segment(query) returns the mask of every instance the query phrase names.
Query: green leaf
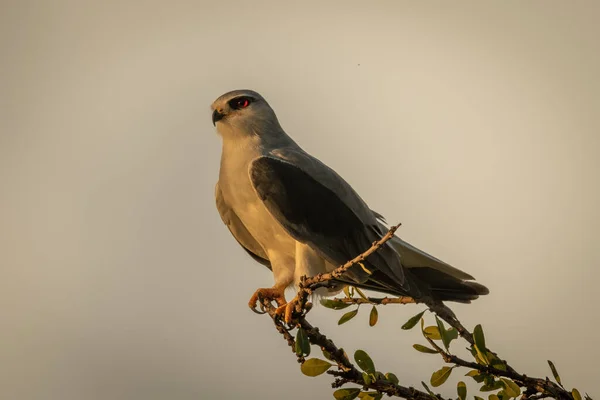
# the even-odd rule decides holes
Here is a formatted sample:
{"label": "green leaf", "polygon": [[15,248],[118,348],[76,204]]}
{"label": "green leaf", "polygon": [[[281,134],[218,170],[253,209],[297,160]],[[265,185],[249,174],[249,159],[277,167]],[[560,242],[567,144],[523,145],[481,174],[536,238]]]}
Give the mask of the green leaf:
{"label": "green leaf", "polygon": [[572,397],[573,395],[574,400],[582,400],[581,395],[577,389],[576,388],[572,388],[574,389],[571,391]]}
{"label": "green leaf", "polygon": [[552,361],[548,360],[548,363],[552,371],[554,377],[557,383],[562,386],[561,380],[556,368]]}
{"label": "green leaf", "polygon": [[361,400],[380,400],[383,396],[383,394],[382,393],[374,392],[363,392],[363,397],[362,395]]}
{"label": "green leaf", "polygon": [[449,377],[451,375],[452,369],[451,367],[444,366],[439,370],[433,373],[431,377],[430,382],[433,387],[437,387],[443,384]]}
{"label": "green leaf", "polygon": [[499,400],[499,397],[498,396],[494,394],[491,394],[488,396],[488,400]]}
{"label": "green leaf", "polygon": [[484,399],[478,396],[474,396],[474,399],[477,400],[484,400]]}
{"label": "green leaf", "polygon": [[358,309],[355,309],[355,310],[348,312],[343,315],[338,322],[338,325],[341,325],[347,322],[356,316],[358,312]]}
{"label": "green leaf", "polygon": [[484,381],[485,377],[485,373],[481,373],[477,370],[472,370],[465,374],[465,376],[467,376],[472,377],[477,383],[481,383]]}
{"label": "green leaf", "polygon": [[521,390],[519,386],[513,381],[509,379],[503,378],[501,378],[501,382],[503,383],[504,387],[504,391],[508,397],[516,397],[520,395],[521,394]]}
{"label": "green leaf", "polygon": [[510,396],[504,391],[506,390],[501,390],[495,394],[498,396],[499,400],[506,400],[510,399]]}
{"label": "green leaf", "polygon": [[360,297],[366,301],[370,301],[369,300],[366,296],[360,289],[356,287],[355,289],[357,293],[358,293]]}
{"label": "green leaf", "polygon": [[421,382],[423,386],[429,394],[437,398],[435,395],[426,384],[422,381]]}
{"label": "green leaf", "polygon": [[380,400],[383,395],[380,393],[370,391],[372,392],[361,392],[358,396],[360,399],[365,400]]}
{"label": "green leaf", "polygon": [[311,377],[315,377],[322,374],[332,367],[333,365],[323,360],[315,358],[312,358],[307,360],[301,364],[301,372],[306,375]]}
{"label": "green leaf", "polygon": [[371,327],[375,325],[377,323],[378,319],[378,312],[376,307],[374,306],[373,306],[370,313],[369,320],[369,324]]}
{"label": "green leaf", "polygon": [[375,373],[375,368],[374,364],[372,360],[366,352],[362,350],[357,350],[354,355],[354,358],[358,366],[364,371],[368,373]]}
{"label": "green leaf", "polygon": [[398,384],[399,382],[399,380],[396,375],[390,372],[389,372],[385,374],[385,378],[389,381],[395,384]]}
{"label": "green leaf", "polygon": [[336,390],[333,394],[334,398],[338,400],[352,400],[356,398],[360,393],[362,389],[356,388],[343,388],[345,389],[340,389]]}
{"label": "green leaf", "polygon": [[477,344],[474,344],[473,346],[476,353],[475,358],[478,363],[485,365],[489,365],[489,361],[485,353],[479,348]]}
{"label": "green leaf", "polygon": [[438,327],[436,326],[427,326],[423,331],[424,336],[429,338],[433,340],[439,340],[441,339],[441,335]]}
{"label": "green leaf", "polygon": [[474,358],[478,357],[477,356],[477,352],[474,347],[475,346],[472,346],[465,349],[467,350],[471,353]]}
{"label": "green leaf", "polygon": [[506,364],[490,351],[486,351],[486,357],[489,362],[491,366],[495,367],[495,368],[503,371],[507,371],[507,369]]}
{"label": "green leaf", "polygon": [[455,328],[451,328],[445,332],[447,333],[450,342],[453,340],[457,339],[459,335],[457,330]]}
{"label": "green leaf", "polygon": [[340,310],[348,307],[352,304],[341,302],[343,301],[326,299],[321,299],[320,302],[324,307],[336,310]]}
{"label": "green leaf", "polygon": [[343,291],[347,298],[351,298],[349,286],[345,286],[343,289]]}
{"label": "green leaf", "polygon": [[362,375],[363,380],[366,386],[370,385],[372,383],[372,379],[369,373],[363,372]]}
{"label": "green leaf", "polygon": [[322,352],[325,358],[331,361],[334,361],[331,354],[325,350],[322,350]]}
{"label": "green leaf", "polygon": [[463,381],[459,381],[457,385],[457,392],[460,399],[461,400],[465,400],[467,395],[467,389],[466,385]]}
{"label": "green leaf", "polygon": [[446,350],[448,350],[450,342],[450,339],[447,333],[444,325],[442,321],[436,315],[435,317],[440,336]]}
{"label": "green leaf", "polygon": [[485,392],[494,391],[500,389],[501,389],[504,387],[501,381],[495,381],[491,384],[484,384],[480,389],[480,391]]}
{"label": "green leaf", "polygon": [[425,312],[426,311],[422,311],[422,312],[410,318],[406,323],[402,325],[401,329],[405,330],[409,330],[413,328],[419,321]]}
{"label": "green leaf", "polygon": [[475,326],[473,333],[473,336],[475,344],[473,346],[476,353],[475,357],[478,362],[485,365],[490,365],[490,360],[488,356],[488,352],[486,347],[485,338],[481,324]]}
{"label": "green leaf", "polygon": [[485,339],[481,324],[479,324],[475,326],[473,333],[473,337],[476,345],[479,349],[483,353],[486,349]]}
{"label": "green leaf", "polygon": [[418,344],[413,344],[413,348],[414,348],[418,351],[424,353],[433,354],[437,354],[438,352],[438,351],[422,345]]}
{"label": "green leaf", "polygon": [[295,349],[297,355],[299,356],[306,355],[310,355],[311,348],[309,340],[304,329],[299,328],[296,336]]}

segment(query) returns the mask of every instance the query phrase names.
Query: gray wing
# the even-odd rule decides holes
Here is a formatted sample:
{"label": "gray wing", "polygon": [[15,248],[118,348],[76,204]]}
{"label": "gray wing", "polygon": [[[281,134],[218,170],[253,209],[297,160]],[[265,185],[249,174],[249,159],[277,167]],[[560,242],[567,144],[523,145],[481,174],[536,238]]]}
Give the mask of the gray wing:
{"label": "gray wing", "polygon": [[271,264],[266,253],[260,244],[253,237],[233,210],[233,209],[228,206],[224,199],[218,183],[217,182],[215,189],[216,206],[223,222],[226,225],[233,236],[247,253],[258,262],[272,269]]}
{"label": "gray wing", "polygon": [[[309,245],[323,257],[335,265],[342,264],[369,249],[373,242],[380,239],[385,232],[381,230],[373,213],[348,183],[327,166],[304,152],[296,149],[281,149],[251,161],[249,174],[254,188],[270,213],[294,239]],[[398,253],[390,246],[386,245],[365,259],[365,267],[373,274],[367,275],[358,267],[353,269],[350,277],[361,282],[368,280],[377,280],[379,284],[391,289],[409,291],[409,283],[406,281]]]}

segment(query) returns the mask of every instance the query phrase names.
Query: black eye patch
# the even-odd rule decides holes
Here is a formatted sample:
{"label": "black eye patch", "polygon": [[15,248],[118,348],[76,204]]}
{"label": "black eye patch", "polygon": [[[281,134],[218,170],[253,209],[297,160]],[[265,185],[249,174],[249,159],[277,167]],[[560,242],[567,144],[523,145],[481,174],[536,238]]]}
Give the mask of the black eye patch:
{"label": "black eye patch", "polygon": [[239,110],[248,106],[253,102],[256,100],[251,97],[245,96],[241,96],[233,99],[228,102],[229,106],[233,109]]}

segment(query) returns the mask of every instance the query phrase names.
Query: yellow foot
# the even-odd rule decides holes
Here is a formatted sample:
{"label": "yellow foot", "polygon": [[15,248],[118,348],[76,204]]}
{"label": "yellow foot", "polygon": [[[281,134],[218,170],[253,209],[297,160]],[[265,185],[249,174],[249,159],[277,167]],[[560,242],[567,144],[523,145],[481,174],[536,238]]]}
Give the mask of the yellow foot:
{"label": "yellow foot", "polygon": [[251,310],[259,314],[263,314],[256,309],[257,301],[265,299],[271,301],[275,301],[280,307],[286,305],[286,300],[284,294],[285,288],[280,288],[274,287],[272,288],[261,288],[257,289],[250,299],[248,304]]}
{"label": "yellow foot", "polygon": [[284,322],[287,324],[291,323],[293,314],[298,303],[298,298],[296,295],[296,297],[286,304],[281,305],[276,309],[275,313],[278,314],[284,314]]}

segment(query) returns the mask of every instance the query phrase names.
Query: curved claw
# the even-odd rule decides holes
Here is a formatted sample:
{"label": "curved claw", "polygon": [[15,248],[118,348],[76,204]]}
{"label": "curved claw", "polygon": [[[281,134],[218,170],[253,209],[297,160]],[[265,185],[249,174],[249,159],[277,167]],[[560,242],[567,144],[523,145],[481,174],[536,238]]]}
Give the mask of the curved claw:
{"label": "curved claw", "polygon": [[257,307],[250,307],[251,310],[255,313],[261,315],[266,314],[266,311],[260,311],[255,308]]}
{"label": "curved claw", "polygon": [[[279,306],[286,304],[285,299],[283,293],[283,289],[273,287],[275,288],[263,288],[257,289],[249,301],[248,305],[251,310],[257,314],[261,315],[267,313],[262,303],[264,299],[271,301],[271,300],[275,300]],[[257,304],[259,305],[262,311],[257,311]]]}
{"label": "curved claw", "polygon": [[[256,296],[258,297],[254,300],[254,296],[249,303],[249,307],[253,312],[257,314],[262,315],[267,313],[261,301],[260,297]],[[257,303],[261,309],[260,312],[257,308]]]}

